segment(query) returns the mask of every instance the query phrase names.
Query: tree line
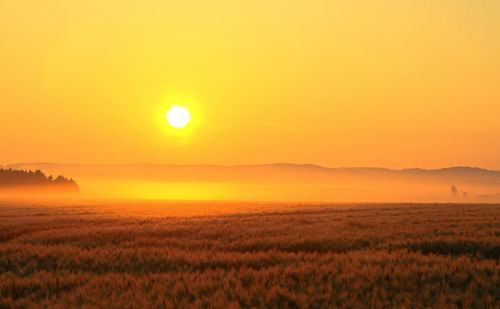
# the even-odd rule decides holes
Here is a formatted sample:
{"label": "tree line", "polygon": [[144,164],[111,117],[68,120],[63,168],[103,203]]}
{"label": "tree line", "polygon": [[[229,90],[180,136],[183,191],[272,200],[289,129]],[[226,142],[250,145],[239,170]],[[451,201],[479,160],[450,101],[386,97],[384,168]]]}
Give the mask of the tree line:
{"label": "tree line", "polygon": [[18,170],[10,168],[6,169],[0,168],[0,189],[12,187],[37,186],[52,186],[63,187],[69,189],[78,190],[78,185],[73,179],[67,178],[61,175],[54,178],[52,175],[46,176],[42,171],[38,170],[33,171],[31,170]]}

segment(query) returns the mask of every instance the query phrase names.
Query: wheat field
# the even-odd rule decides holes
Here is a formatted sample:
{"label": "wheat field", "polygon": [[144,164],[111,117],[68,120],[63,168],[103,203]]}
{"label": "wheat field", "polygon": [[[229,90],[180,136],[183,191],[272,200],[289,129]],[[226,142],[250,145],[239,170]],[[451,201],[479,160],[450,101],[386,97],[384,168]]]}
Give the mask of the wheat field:
{"label": "wheat field", "polygon": [[200,202],[191,204],[167,204],[146,202],[81,205],[74,203],[22,203],[3,201],[0,205],[0,308],[329,308],[500,308],[500,205],[434,204],[265,204],[241,204]]}

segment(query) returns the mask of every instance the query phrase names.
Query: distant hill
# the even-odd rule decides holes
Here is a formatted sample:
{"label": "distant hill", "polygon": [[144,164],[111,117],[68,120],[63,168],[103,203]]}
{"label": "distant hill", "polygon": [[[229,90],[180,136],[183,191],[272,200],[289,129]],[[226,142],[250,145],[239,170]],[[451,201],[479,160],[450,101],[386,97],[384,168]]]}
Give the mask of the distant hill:
{"label": "distant hill", "polygon": [[[84,191],[90,195],[120,197],[124,196],[189,198],[193,192],[202,190],[202,196],[206,198],[248,199],[253,200],[360,201],[372,201],[389,202],[404,201],[427,202],[466,202],[477,201],[500,202],[500,198],[496,195],[500,190],[500,171],[489,170],[475,167],[451,167],[439,169],[423,169],[417,168],[400,170],[372,167],[348,167],[330,168],[317,165],[284,163],[244,165],[189,165],[167,164],[65,164],[43,163],[20,163],[7,165],[7,168],[37,170],[52,174],[71,175],[78,178]],[[173,185],[182,183],[182,187]]]}
{"label": "distant hill", "polygon": [[46,176],[42,171],[38,169],[34,171],[30,170],[22,170],[9,168],[7,169],[0,169],[0,191],[25,189],[48,190],[78,191],[78,184],[72,179],[66,178],[60,175],[54,178],[53,176]]}
{"label": "distant hill", "polygon": [[500,171],[496,171],[473,167],[453,167],[438,169],[405,169],[397,170],[384,168],[364,167],[348,167],[332,168],[309,164],[294,164],[288,163],[236,165],[188,165],[166,164],[66,164],[44,163],[19,163],[7,165],[8,168],[27,169],[37,169],[51,173],[66,173],[86,177],[113,178],[126,178],[162,181],[220,181],[224,182],[247,181],[260,183],[275,182],[328,182],[339,179],[347,180],[373,179],[410,180],[438,182],[453,180],[452,183],[472,183],[477,184],[500,185]]}

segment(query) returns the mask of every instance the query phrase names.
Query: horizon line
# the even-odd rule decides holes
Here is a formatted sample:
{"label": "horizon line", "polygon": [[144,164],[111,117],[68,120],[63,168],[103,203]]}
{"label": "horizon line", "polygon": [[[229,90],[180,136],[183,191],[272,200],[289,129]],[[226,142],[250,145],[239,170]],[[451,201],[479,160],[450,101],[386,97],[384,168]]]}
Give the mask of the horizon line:
{"label": "horizon line", "polygon": [[222,167],[229,167],[274,166],[286,166],[307,167],[325,169],[373,169],[397,171],[422,170],[423,171],[434,171],[454,169],[472,169],[495,172],[500,172],[500,170],[492,169],[469,165],[455,165],[438,168],[406,167],[408,168],[395,168],[375,166],[338,166],[334,167],[311,163],[273,162],[275,163],[249,163],[227,164],[210,164],[174,163],[160,163],[146,162],[124,163],[68,163],[46,162],[16,162],[12,163],[0,164],[0,168],[18,165],[34,165],[38,164],[43,165],[82,165],[80,166],[89,165],[107,165],[118,166],[147,165],[179,166],[189,166],[194,167],[199,166]]}

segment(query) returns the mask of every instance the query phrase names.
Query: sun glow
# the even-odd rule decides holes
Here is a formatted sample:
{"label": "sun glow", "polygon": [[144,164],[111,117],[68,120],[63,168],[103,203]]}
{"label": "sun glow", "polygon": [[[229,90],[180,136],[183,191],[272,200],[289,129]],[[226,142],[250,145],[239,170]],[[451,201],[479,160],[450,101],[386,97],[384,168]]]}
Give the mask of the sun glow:
{"label": "sun glow", "polygon": [[170,125],[175,128],[183,128],[189,123],[191,118],[190,113],[186,108],[178,106],[172,106],[167,113],[167,120]]}

